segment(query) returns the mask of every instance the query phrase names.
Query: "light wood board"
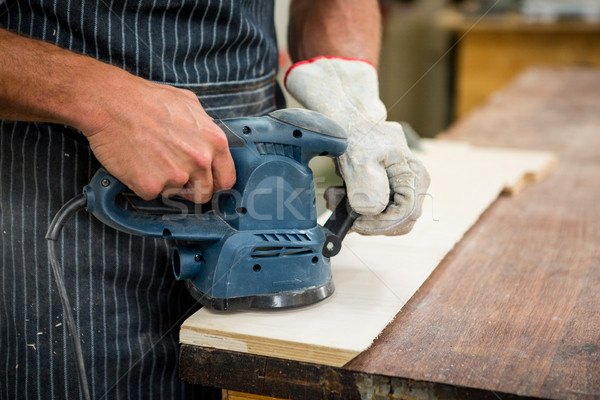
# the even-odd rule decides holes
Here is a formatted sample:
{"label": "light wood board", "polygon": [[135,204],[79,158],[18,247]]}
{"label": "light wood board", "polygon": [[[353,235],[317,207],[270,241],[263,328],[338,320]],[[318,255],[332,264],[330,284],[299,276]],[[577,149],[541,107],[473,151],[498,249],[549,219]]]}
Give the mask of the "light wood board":
{"label": "light wood board", "polygon": [[408,235],[396,237],[348,235],[338,256],[331,260],[336,291],[330,298],[320,303],[299,309],[262,311],[218,312],[202,309],[186,320],[181,327],[179,342],[196,345],[335,366],[342,366],[367,348],[417,290],[439,263],[502,191],[520,190],[526,183],[540,179],[551,171],[556,161],[555,154],[548,152],[476,147],[466,143],[434,140],[428,140],[423,143],[424,151],[418,154],[430,173],[432,183],[425,198],[422,216]]}

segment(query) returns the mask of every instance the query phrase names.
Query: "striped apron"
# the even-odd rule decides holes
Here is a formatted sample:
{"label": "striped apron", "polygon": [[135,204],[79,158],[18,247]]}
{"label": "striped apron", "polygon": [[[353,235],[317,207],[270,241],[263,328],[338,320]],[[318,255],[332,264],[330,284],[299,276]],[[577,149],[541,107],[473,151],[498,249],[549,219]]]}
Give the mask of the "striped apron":
{"label": "striped apron", "polygon": [[[44,40],[117,66],[152,81],[166,83],[194,91],[207,112],[215,118],[261,115],[283,106],[281,93],[275,81],[278,56],[273,21],[273,1],[207,0],[110,0],[88,1],[62,0],[0,0],[0,27]],[[72,399],[80,397],[74,355],[49,264],[44,236],[51,219],[65,201],[81,192],[99,166],[85,139],[78,131],[62,125],[0,121],[0,395],[0,399]],[[66,225],[57,248],[81,339],[92,397],[98,399],[210,398],[214,391],[181,383],[177,376],[178,330],[180,322],[198,307],[181,283],[174,280],[169,261],[170,245],[163,240],[126,235],[107,227],[81,211]]]}

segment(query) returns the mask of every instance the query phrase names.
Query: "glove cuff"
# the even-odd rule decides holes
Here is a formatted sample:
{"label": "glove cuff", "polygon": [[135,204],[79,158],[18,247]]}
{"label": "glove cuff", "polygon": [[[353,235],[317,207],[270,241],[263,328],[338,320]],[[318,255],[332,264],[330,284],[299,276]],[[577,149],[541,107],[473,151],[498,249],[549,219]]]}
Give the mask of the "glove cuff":
{"label": "glove cuff", "polygon": [[288,68],[284,76],[284,85],[287,89],[287,82],[288,76],[292,70],[303,65],[310,64],[324,59],[329,60],[340,60],[362,62],[370,66],[375,69],[374,65],[369,61],[364,59],[336,56],[319,56],[294,63]]}
{"label": "glove cuff", "polygon": [[303,105],[307,108],[321,113],[331,118],[348,131],[351,126],[359,122],[367,122],[376,123],[387,119],[386,108],[379,98],[379,85],[377,72],[373,65],[365,60],[330,56],[332,57],[318,57],[308,60],[299,62],[291,66],[286,73],[284,83],[287,90]]}

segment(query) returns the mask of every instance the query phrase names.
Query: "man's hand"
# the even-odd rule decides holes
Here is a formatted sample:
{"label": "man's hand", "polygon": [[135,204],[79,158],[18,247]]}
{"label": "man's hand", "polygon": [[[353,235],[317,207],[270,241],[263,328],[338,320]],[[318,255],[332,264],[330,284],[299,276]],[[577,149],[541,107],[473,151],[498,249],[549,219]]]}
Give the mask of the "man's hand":
{"label": "man's hand", "polygon": [[[399,123],[386,121],[387,115],[385,107],[379,98],[377,74],[373,66],[363,60],[351,60],[334,57],[321,57],[297,64],[291,67],[286,77],[286,86],[292,95],[308,108],[325,114],[341,125],[348,132],[349,142],[347,150],[338,160],[339,171],[346,184],[350,206],[361,215],[351,229],[363,234],[379,234],[394,235],[408,233],[420,215],[423,198],[429,185],[429,176],[421,162],[413,155],[407,145],[405,135]],[[334,196],[337,190],[329,190],[326,194],[330,206],[335,206]]]}
{"label": "man's hand", "polygon": [[[354,224],[352,229],[364,234],[402,234],[408,232],[421,213],[421,205],[429,183],[429,177],[423,166],[407,147],[402,128],[396,123],[386,122],[387,114],[385,107],[379,98],[376,68],[380,51],[381,19],[379,4],[376,0],[362,0],[347,2],[332,0],[315,1],[307,0],[292,0],[290,9],[289,40],[290,54],[296,63],[288,72],[286,86],[293,96],[308,108],[325,114],[345,128],[349,136],[349,145],[345,154],[338,159],[338,168],[346,183],[351,207],[362,215]],[[329,207],[335,207],[334,194],[339,194],[338,188],[326,191]],[[321,56],[338,56],[325,58]]]}
{"label": "man's hand", "polygon": [[[355,127],[355,134],[350,136],[348,149],[337,161],[339,170],[345,182],[348,197],[352,208],[361,215],[353,225],[351,230],[364,234],[402,235],[409,232],[420,215],[423,198],[429,184],[429,176],[423,165],[407,147],[402,128],[398,122],[384,122],[375,125],[369,124]],[[324,193],[328,208],[334,209],[345,192],[344,188],[331,187]]]}
{"label": "man's hand", "polygon": [[94,154],[107,170],[144,199],[151,199],[162,193],[169,196],[179,194],[192,201],[201,203],[209,200],[214,191],[230,188],[235,183],[235,171],[225,135],[206,113],[192,92],[146,81],[121,69],[40,41],[16,35],[0,28],[0,118],[14,120],[62,123],[75,127],[87,136]]}
{"label": "man's hand", "polygon": [[152,83],[136,77],[126,76],[123,85],[119,84],[119,91],[104,104],[105,108],[96,118],[83,124],[80,128],[87,137],[93,152],[104,167],[142,198],[149,200],[161,194],[168,196],[179,195],[197,203],[208,202],[214,192],[232,187],[235,182],[235,171],[225,134],[204,111],[194,93],[164,85]]}

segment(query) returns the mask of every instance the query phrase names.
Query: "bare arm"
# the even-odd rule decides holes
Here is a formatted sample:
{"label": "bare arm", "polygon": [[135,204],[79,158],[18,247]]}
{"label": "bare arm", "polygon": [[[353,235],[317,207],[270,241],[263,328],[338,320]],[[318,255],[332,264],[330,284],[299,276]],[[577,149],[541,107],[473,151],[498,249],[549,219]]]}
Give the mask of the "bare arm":
{"label": "bare arm", "polygon": [[381,17],[377,0],[293,0],[290,7],[289,42],[290,54],[294,62],[323,55],[359,58],[367,60],[377,67],[380,49],[381,33]]}
{"label": "bare arm", "polygon": [[214,191],[230,187],[235,182],[235,174],[225,135],[205,112],[192,92],[150,82],[92,58],[76,54],[44,42],[16,35],[0,28],[0,119],[62,123],[80,129],[88,139],[95,155],[105,168],[141,196],[147,199],[153,198],[162,192],[174,194],[184,186],[189,189],[185,197],[198,202],[208,201]]}
{"label": "bare arm", "polygon": [[[314,59],[306,63],[297,63],[288,70],[285,83],[289,92],[305,107],[322,113],[331,118],[346,130],[349,138],[347,151],[337,159],[338,169],[344,180],[346,188],[340,190],[347,194],[352,209],[362,214],[352,227],[355,232],[371,235],[375,234],[396,235],[408,233],[420,215],[423,199],[429,184],[429,176],[423,165],[408,148],[401,124],[387,120],[387,109],[379,97],[379,81],[376,69],[380,47],[381,20],[377,0],[294,0],[290,9],[290,52],[294,61]],[[326,197],[336,197],[336,190],[327,190]],[[361,60],[354,59],[368,60],[375,69]],[[338,56],[330,58],[318,58],[318,56]]]}
{"label": "bare arm", "polygon": [[76,99],[90,96],[91,84],[103,75],[117,72],[110,67],[95,60],[66,51],[47,43],[19,36],[0,28],[0,102],[0,118],[16,120],[63,123],[78,127],[90,124],[91,120],[99,116],[93,115],[94,107],[88,102],[78,101]]}

